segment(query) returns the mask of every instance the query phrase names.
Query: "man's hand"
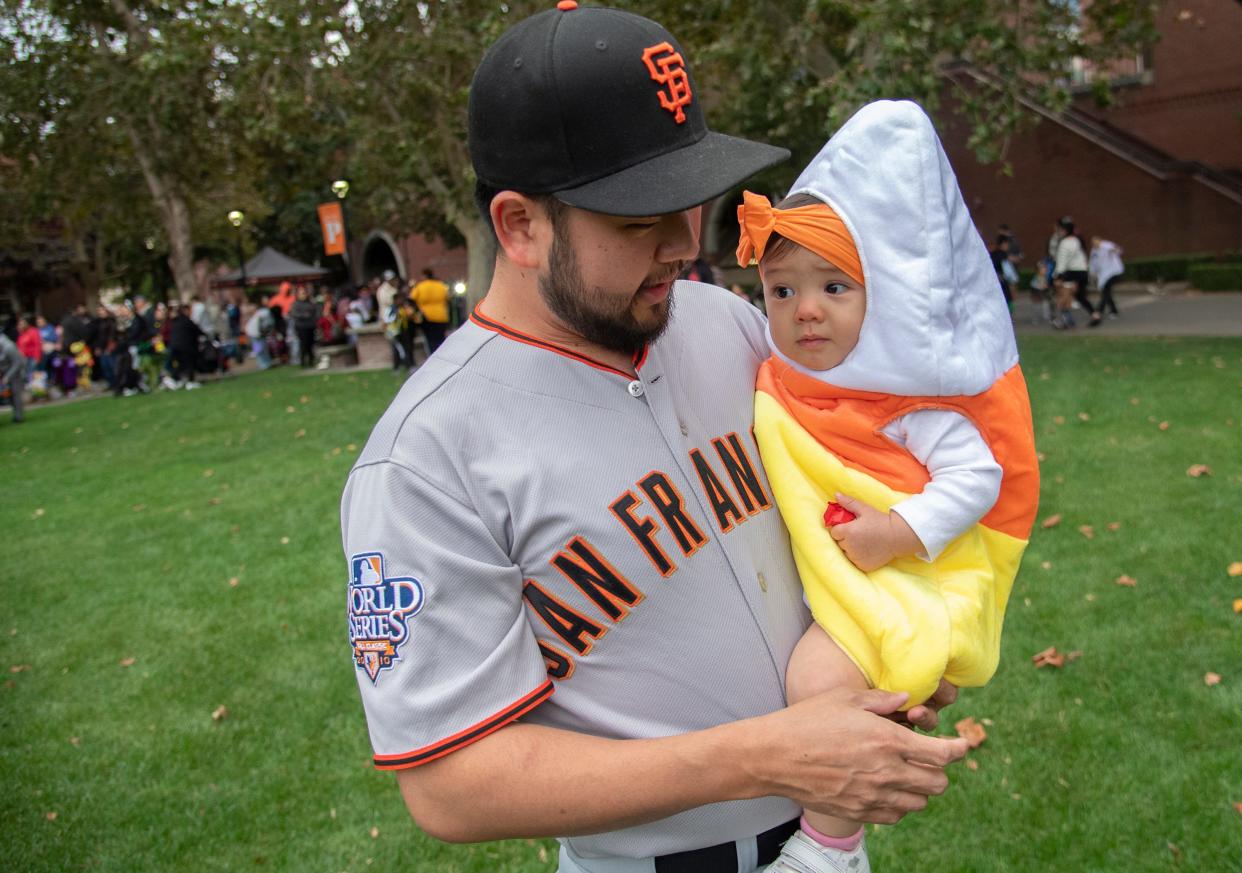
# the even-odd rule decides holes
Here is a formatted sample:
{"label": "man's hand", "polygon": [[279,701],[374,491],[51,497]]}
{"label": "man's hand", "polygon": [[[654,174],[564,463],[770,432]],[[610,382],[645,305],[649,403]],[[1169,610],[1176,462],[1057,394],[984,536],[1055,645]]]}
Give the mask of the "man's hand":
{"label": "man's hand", "polygon": [[887,564],[895,557],[918,554],[924,549],[918,538],[898,513],[882,512],[863,501],[837,493],[835,501],[857,517],[852,521],[831,526],[830,534],[854,565],[864,572],[869,572]]}
{"label": "man's hand", "polygon": [[905,703],[906,695],[886,692],[837,690],[818,695],[751,723],[762,727],[753,759],[755,766],[766,770],[757,777],[770,787],[764,792],[788,797],[808,809],[853,820],[880,823],[894,823],[910,812],[925,808],[928,796],[941,794],[949,784],[943,768],[967,754],[966,739],[926,737],[909,731],[885,718]]}

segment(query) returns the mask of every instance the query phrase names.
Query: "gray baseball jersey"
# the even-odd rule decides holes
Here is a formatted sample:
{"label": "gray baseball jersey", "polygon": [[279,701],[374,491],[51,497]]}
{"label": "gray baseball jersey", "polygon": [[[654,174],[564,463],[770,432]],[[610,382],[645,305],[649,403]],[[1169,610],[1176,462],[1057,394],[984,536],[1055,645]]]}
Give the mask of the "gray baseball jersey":
{"label": "gray baseball jersey", "polygon": [[[478,311],[407,383],[376,426],[347,482],[342,507],[343,546],[349,562],[349,636],[378,768],[414,767],[456,750],[518,719],[606,738],[648,738],[680,734],[770,712],[784,706],[783,677],[788,658],[808,621],[785,529],[773,501],[752,435],[754,376],[767,351],[763,318],[751,305],[713,286],[682,282],[669,328],[637,361],[637,377],[504,327]],[[795,803],[771,797],[703,806],[647,825],[568,840],[579,856],[650,857],[752,836],[798,815]]]}

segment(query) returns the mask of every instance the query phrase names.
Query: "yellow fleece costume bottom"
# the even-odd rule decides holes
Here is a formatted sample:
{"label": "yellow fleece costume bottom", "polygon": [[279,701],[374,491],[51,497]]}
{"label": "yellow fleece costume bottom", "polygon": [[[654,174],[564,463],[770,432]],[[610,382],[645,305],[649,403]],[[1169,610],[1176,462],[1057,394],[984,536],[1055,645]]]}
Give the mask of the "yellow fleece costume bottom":
{"label": "yellow fleece costume bottom", "polygon": [[996,672],[1005,606],[1027,541],[978,524],[949,544],[934,562],[904,557],[868,574],[856,569],[822,523],[825,508],[837,492],[858,498],[884,512],[911,495],[892,489],[873,476],[846,465],[820,443],[771,395],[756,392],[755,433],[771,486],[791,536],[793,551],[814,619],[854,661],[874,688],[910,693],[907,708],[928,699],[943,677],[956,686],[980,686]]}

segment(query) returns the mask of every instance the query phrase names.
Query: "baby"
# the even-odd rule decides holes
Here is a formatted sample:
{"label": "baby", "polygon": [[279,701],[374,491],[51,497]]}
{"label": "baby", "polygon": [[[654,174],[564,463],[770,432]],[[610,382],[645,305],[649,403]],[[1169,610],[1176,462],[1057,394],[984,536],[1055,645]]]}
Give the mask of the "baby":
{"label": "baby", "polygon": [[[833,136],[777,207],[748,191],[740,208],[739,264],[758,260],[768,315],[771,358],[762,366],[757,382],[755,430],[765,467],[787,527],[814,622],[791,656],[786,679],[789,703],[841,686],[908,692],[907,708],[928,699],[942,679],[958,686],[984,684],[996,670],[1004,608],[1035,516],[1039,483],[1029,405],[1010,320],[988,252],[972,221],[930,120],[915,103],[883,101],[865,106]],[[770,871],[869,871],[860,823],[809,812]]]}

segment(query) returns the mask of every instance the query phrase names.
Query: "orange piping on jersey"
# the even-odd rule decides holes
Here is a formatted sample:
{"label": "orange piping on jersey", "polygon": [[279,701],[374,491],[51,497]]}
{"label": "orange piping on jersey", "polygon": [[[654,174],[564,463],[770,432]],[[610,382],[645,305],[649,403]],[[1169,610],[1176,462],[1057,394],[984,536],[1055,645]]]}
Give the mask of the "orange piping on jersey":
{"label": "orange piping on jersey", "polygon": [[392,755],[375,755],[373,760],[377,769],[387,770],[406,769],[425,764],[479,740],[526,714],[551,696],[555,689],[552,680],[548,679],[534,690],[499,712],[449,737],[413,751]]}
{"label": "orange piping on jersey", "polygon": [[[628,380],[634,380],[634,375],[595,360],[587,356],[537,338],[491,320],[481,313],[481,301],[471,314],[470,320],[484,328],[521,343],[544,349],[580,362],[599,370],[618,375]],[[642,349],[633,356],[636,372],[646,360],[647,348],[645,344]]]}
{"label": "orange piping on jersey", "polygon": [[984,526],[1023,540],[1028,538],[1037,511],[1039,478],[1027,388],[1019,366],[1015,365],[982,394],[971,396],[904,396],[854,390],[831,385],[796,370],[780,359],[770,358],[760,367],[756,388],[770,395],[795,418],[799,425],[849,467],[872,476],[894,490],[917,494],[930,480],[927,470],[905,449],[880,432],[885,425],[906,414],[921,409],[939,409],[957,412],[973,422],[1004,472],[998,501],[980,521]]}

